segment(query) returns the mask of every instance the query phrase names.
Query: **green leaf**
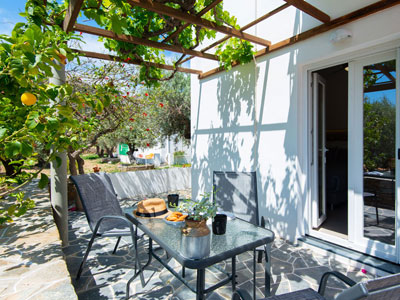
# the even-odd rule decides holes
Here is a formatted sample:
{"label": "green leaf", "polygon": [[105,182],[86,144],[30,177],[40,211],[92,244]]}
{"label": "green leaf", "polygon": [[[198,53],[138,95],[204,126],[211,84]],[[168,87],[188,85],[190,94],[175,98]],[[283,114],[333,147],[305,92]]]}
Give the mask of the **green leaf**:
{"label": "green leaf", "polygon": [[9,207],[8,206],[7,212],[9,216],[10,214],[10,216],[14,214],[15,210],[17,209],[17,205],[14,204],[12,205]]}
{"label": "green leaf", "polygon": [[67,56],[67,53],[65,49],[61,48],[60,47],[59,51],[62,55]]}
{"label": "green leaf", "polygon": [[38,182],[38,187],[42,189],[46,187],[48,185],[49,179],[47,175],[43,173],[41,173],[41,177],[39,183]]}
{"label": "green leaf", "polygon": [[57,106],[57,109],[60,114],[66,117],[72,116],[73,111],[71,107],[68,106],[64,106],[61,105]]}
{"label": "green leaf", "polygon": [[114,14],[112,14],[111,17],[111,23],[112,31],[117,34],[121,34],[122,32],[121,26],[122,24],[121,20],[120,20],[118,15]]}
{"label": "green leaf", "polygon": [[96,108],[95,106],[96,111],[100,113],[101,112],[103,111],[104,107],[101,101],[98,101],[96,104]]}
{"label": "green leaf", "polygon": [[31,63],[32,64],[36,63],[35,62],[36,57],[33,53],[29,52],[24,52],[24,54],[28,59]]}
{"label": "green leaf", "polygon": [[33,148],[31,144],[24,142],[22,142],[21,145],[21,154],[25,157],[29,157],[31,156],[33,152]]}
{"label": "green leaf", "polygon": [[0,43],[0,45],[6,52],[10,53],[11,51],[11,45],[7,43]]}
{"label": "green leaf", "polygon": [[33,129],[38,126],[39,120],[39,113],[36,111],[32,111],[28,116],[26,121],[25,123],[28,128],[29,129]]}
{"label": "green leaf", "polygon": [[102,4],[106,7],[108,8],[112,3],[110,0],[103,0]]}
{"label": "green leaf", "polygon": [[38,125],[37,123],[36,130],[36,131],[40,133],[41,132],[45,129],[45,125],[40,123]]}
{"label": "green leaf", "polygon": [[55,100],[58,95],[58,89],[55,87],[50,87],[52,88],[48,88],[46,91],[47,94],[50,99]]}
{"label": "green leaf", "polygon": [[57,129],[59,125],[59,123],[58,119],[52,117],[48,117],[47,119],[48,123],[48,127],[52,130]]}
{"label": "green leaf", "polygon": [[103,103],[105,107],[108,107],[110,105],[111,101],[110,97],[107,95],[106,96],[105,94]]}
{"label": "green leaf", "polygon": [[18,141],[12,141],[14,142],[7,143],[5,147],[5,153],[8,158],[14,157],[15,156],[19,154],[20,154],[22,147],[21,143]]}
{"label": "green leaf", "polygon": [[0,139],[3,139],[6,135],[7,133],[7,129],[5,128],[0,128]]}

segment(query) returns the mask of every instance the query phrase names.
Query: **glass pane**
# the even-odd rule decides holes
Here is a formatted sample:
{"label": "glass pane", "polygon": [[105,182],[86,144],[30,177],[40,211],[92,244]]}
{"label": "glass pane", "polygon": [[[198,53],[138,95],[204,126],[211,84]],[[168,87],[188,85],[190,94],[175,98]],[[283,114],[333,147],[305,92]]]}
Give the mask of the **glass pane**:
{"label": "glass pane", "polygon": [[324,172],[325,168],[324,166],[325,162],[325,150],[324,152],[325,144],[325,138],[324,107],[323,96],[324,90],[324,86],[320,83],[318,83],[318,114],[317,118],[318,124],[318,182],[318,215],[320,217],[324,214],[325,196],[325,186],[324,182],[325,176]]}
{"label": "glass pane", "polygon": [[384,62],[365,66],[363,70],[364,94],[363,103],[364,115],[363,143],[364,191],[364,237],[374,240],[393,245],[395,244],[395,142],[396,116],[396,72],[395,68],[396,64],[395,60],[392,60]]}
{"label": "glass pane", "polygon": [[[215,235],[212,233],[211,224],[207,225],[210,227],[210,256],[204,259],[212,258],[216,256],[224,256],[229,251],[237,252],[238,248],[240,249],[258,241],[273,241],[273,233],[269,230],[254,225],[245,221],[236,218],[234,219],[228,219],[227,223],[226,232],[224,235]],[[138,218],[132,213],[132,209],[126,209],[125,212],[129,220],[136,220],[142,224],[142,229],[174,257],[179,255],[182,259],[182,237],[181,228],[179,227],[167,224],[163,219],[152,218],[148,219],[142,218]]]}

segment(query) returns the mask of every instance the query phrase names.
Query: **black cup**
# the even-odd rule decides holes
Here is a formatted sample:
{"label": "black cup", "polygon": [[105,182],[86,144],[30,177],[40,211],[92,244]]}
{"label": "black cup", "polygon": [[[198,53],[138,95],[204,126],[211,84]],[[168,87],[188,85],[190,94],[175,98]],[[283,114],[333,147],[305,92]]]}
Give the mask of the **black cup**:
{"label": "black cup", "polygon": [[179,195],[177,194],[169,194],[168,197],[168,207],[171,208],[177,207],[179,202]]}
{"label": "black cup", "polygon": [[213,234],[217,235],[221,235],[225,234],[226,230],[227,218],[227,216],[223,214],[217,214],[214,218],[212,224]]}

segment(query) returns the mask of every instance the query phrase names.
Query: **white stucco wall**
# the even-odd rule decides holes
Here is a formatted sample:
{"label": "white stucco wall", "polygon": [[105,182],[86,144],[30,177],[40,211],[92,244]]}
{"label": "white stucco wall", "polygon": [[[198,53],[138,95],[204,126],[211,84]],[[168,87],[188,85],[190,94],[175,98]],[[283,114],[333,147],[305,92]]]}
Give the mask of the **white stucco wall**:
{"label": "white stucco wall", "polygon": [[[209,192],[212,188],[212,174],[213,170],[226,171],[257,171],[258,196],[261,214],[269,217],[273,229],[279,236],[294,241],[305,232],[304,215],[308,213],[306,209],[308,165],[307,156],[307,69],[311,65],[321,62],[321,66],[327,67],[327,61],[341,63],[362,55],[367,51],[371,52],[374,47],[384,47],[385,43],[400,44],[400,5],[399,5],[340,27],[350,30],[354,37],[333,45],[329,40],[332,30],[257,59],[257,69],[253,63],[233,68],[231,71],[217,74],[199,81],[196,76],[192,76],[191,84],[192,92],[192,147],[193,151],[192,178],[192,191],[194,199],[204,191]],[[320,24],[319,22],[293,8],[290,8],[246,32],[271,40],[274,43]],[[233,0],[224,2],[225,8],[237,16],[240,24],[245,24],[282,4],[282,1],[245,1]],[[343,1],[309,1],[334,18],[377,1]],[[206,60],[193,59],[191,67],[195,69],[210,70],[215,64]]]}

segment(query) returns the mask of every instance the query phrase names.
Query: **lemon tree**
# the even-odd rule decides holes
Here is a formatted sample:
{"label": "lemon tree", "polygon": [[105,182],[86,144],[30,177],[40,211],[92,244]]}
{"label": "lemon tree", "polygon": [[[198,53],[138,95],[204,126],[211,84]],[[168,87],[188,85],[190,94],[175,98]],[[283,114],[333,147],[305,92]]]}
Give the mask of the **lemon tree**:
{"label": "lemon tree", "polygon": [[[56,153],[65,149],[73,142],[73,136],[68,134],[80,125],[74,118],[70,103],[79,100],[72,96],[73,90],[69,85],[56,86],[49,84],[48,78],[52,76],[52,67],[57,69],[62,61],[61,53],[68,60],[75,58],[68,48],[66,42],[75,36],[71,34],[67,34],[54,27],[43,27],[31,22],[16,24],[10,35],[0,35],[0,160],[6,171],[5,176],[0,176],[0,224],[8,221],[12,221],[13,217],[21,215],[34,204],[17,189],[39,175],[40,169],[36,172],[26,172],[30,167],[37,163],[37,149],[40,144],[49,152],[50,148]],[[47,183],[47,176],[41,175],[40,186],[44,187]],[[58,159],[54,153],[46,157],[47,162]]]}

